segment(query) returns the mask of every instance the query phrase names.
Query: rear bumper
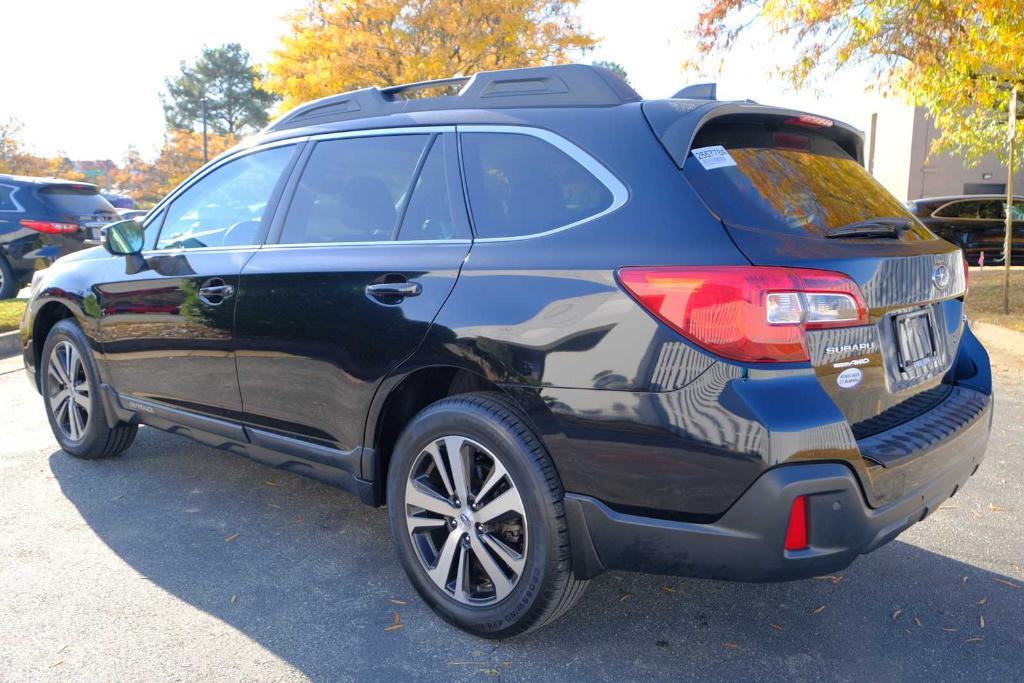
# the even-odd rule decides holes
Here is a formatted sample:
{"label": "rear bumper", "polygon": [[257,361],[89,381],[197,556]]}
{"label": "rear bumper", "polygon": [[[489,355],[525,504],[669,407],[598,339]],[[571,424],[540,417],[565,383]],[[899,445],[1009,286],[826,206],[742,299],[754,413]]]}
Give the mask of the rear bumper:
{"label": "rear bumper", "polygon": [[[858,555],[873,551],[931,513],[963,486],[982,462],[991,426],[992,404],[991,399],[973,422],[920,457],[939,460],[946,465],[936,476],[880,507],[870,507],[852,469],[844,464],[826,462],[780,466],[763,473],[715,523],[705,524],[672,521],[620,513],[589,496],[566,494],[566,501],[576,574],[586,578],[607,570],[622,570],[739,581],[786,581],[831,573],[847,567]],[[810,548],[799,551],[784,551],[784,541],[791,503],[799,495],[808,495]]]}

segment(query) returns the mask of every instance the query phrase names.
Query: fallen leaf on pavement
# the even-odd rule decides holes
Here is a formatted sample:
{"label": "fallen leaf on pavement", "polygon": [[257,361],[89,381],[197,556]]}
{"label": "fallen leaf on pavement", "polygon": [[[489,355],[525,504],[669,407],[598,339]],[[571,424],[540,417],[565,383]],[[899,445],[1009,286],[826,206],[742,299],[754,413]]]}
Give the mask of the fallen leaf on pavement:
{"label": "fallen leaf on pavement", "polygon": [[404,601],[399,599],[397,599],[392,598],[388,600],[393,604],[398,605],[404,605],[408,604]]}
{"label": "fallen leaf on pavement", "polygon": [[902,609],[898,609],[893,613],[892,618],[893,620],[897,620],[902,613]]}
{"label": "fallen leaf on pavement", "polygon": [[980,605],[978,606],[985,605],[988,601],[988,596],[984,597],[975,604]]}
{"label": "fallen leaf on pavement", "polygon": [[979,615],[979,622],[980,628],[984,629],[985,627],[985,620],[983,615]]}
{"label": "fallen leaf on pavement", "polygon": [[675,589],[668,586],[663,586],[662,585],[661,590],[668,593],[675,593],[676,591]]}
{"label": "fallen leaf on pavement", "polygon": [[826,605],[822,605],[810,611],[813,614],[818,614],[822,612],[826,609]]}
{"label": "fallen leaf on pavement", "polygon": [[943,631],[950,632],[958,632],[958,628],[943,627]]}
{"label": "fallen leaf on pavement", "polygon": [[618,600],[619,603],[624,602],[634,596],[631,592],[625,592]]}
{"label": "fallen leaf on pavement", "polygon": [[779,624],[775,623],[770,623],[770,627],[778,631],[782,631],[783,627]]}
{"label": "fallen leaf on pavement", "polygon": [[232,604],[235,604],[237,600],[237,595],[232,595],[230,599],[230,603]]}
{"label": "fallen leaf on pavement", "polygon": [[234,541],[240,537],[240,533],[235,533],[224,539],[226,543],[229,543]]}
{"label": "fallen leaf on pavement", "polygon": [[274,487],[279,486],[276,482],[269,480],[262,482],[266,485]]}
{"label": "fallen leaf on pavement", "polygon": [[737,644],[733,642],[726,642],[722,644],[729,649],[737,649],[739,648],[738,644]]}
{"label": "fallen leaf on pavement", "polygon": [[919,617],[915,616],[913,620],[916,625],[920,627],[924,625],[923,624]]}
{"label": "fallen leaf on pavement", "polygon": [[1010,581],[998,578],[993,578],[993,581],[1007,586],[1012,588],[1017,589],[1021,588],[1021,586]]}
{"label": "fallen leaf on pavement", "polygon": [[995,512],[1006,512],[1008,509],[1004,507],[994,505],[990,502],[988,506],[990,511]]}
{"label": "fallen leaf on pavement", "polygon": [[405,624],[398,623],[400,624],[393,624],[388,626],[383,629],[385,632],[389,632],[397,630],[405,626]]}
{"label": "fallen leaf on pavement", "polygon": [[833,585],[838,584],[842,580],[842,576],[832,575],[828,575],[826,576],[818,576],[813,578],[817,580],[825,580],[830,581]]}
{"label": "fallen leaf on pavement", "polygon": [[979,643],[983,641],[983,638],[979,637],[973,637],[975,638],[970,638],[966,640],[965,639],[965,643]]}

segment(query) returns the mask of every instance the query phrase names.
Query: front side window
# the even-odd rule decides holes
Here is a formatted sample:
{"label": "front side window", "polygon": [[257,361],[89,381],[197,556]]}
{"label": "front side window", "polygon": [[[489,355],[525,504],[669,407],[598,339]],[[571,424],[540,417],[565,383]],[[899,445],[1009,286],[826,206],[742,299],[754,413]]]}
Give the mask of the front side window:
{"label": "front side window", "polygon": [[295,149],[290,145],[253,152],[228,162],[205,175],[172,202],[166,213],[157,243],[156,249],[182,249],[228,246],[242,246],[255,244],[260,240],[262,220],[275,187]]}
{"label": "front side window", "polygon": [[393,239],[398,225],[399,213],[422,155],[431,138],[428,134],[406,134],[335,139],[318,142],[303,171],[288,210],[280,241],[286,244],[302,244],[388,241]]}
{"label": "front side window", "polygon": [[514,237],[539,233],[573,224],[605,211],[613,202],[612,192],[577,161],[553,145],[535,136],[518,133],[481,133],[463,133],[461,137],[466,183],[477,236],[481,238]]}

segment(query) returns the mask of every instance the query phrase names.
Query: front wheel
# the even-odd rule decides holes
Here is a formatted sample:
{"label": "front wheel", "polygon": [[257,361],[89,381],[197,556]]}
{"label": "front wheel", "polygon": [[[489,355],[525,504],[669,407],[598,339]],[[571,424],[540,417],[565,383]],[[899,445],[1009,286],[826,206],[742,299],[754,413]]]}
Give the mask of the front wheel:
{"label": "front wheel", "polygon": [[446,620],[471,633],[490,638],[511,637],[539,627],[561,615],[580,597],[586,582],[573,577],[562,487],[550,457],[515,405],[500,394],[483,392],[456,396],[430,405],[411,420],[396,444],[388,474],[388,513],[396,550],[413,585],[428,604]]}
{"label": "front wheel", "polygon": [[107,423],[104,407],[99,395],[99,377],[86,337],[75,321],[67,319],[58,322],[51,330],[45,341],[40,363],[40,382],[47,415],[53,434],[64,451],[77,458],[95,459],[115,456],[132,444],[137,431],[137,425],[119,424],[112,428]]}

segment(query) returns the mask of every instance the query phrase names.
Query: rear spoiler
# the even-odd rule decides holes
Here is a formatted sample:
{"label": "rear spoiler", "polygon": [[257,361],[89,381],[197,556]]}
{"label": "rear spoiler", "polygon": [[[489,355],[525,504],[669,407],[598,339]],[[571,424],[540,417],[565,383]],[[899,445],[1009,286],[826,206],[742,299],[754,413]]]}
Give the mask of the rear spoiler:
{"label": "rear spoiler", "polygon": [[[776,120],[780,123],[789,119],[804,117],[820,118],[805,112],[745,102],[720,102],[701,99],[644,100],[642,107],[646,119],[661,143],[678,167],[682,168],[691,149],[693,141],[700,129],[709,123],[727,117],[739,120]],[[861,131],[840,121],[831,120],[831,126],[819,128],[814,132],[830,138],[863,165],[864,161],[863,149],[864,139]]]}

